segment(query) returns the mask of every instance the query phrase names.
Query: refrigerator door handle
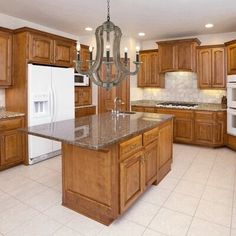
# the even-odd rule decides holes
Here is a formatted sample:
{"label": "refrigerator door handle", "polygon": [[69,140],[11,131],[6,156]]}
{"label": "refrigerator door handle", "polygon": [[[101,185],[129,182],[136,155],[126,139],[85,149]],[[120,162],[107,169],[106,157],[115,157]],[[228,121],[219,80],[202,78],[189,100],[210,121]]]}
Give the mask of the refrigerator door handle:
{"label": "refrigerator door handle", "polygon": [[56,95],[54,87],[52,87],[53,101],[53,118],[52,116],[53,122],[55,122],[56,116],[56,106],[57,108],[56,99]]}
{"label": "refrigerator door handle", "polygon": [[53,122],[54,110],[54,103],[53,92],[51,88],[49,94],[50,92],[50,108],[51,122]]}

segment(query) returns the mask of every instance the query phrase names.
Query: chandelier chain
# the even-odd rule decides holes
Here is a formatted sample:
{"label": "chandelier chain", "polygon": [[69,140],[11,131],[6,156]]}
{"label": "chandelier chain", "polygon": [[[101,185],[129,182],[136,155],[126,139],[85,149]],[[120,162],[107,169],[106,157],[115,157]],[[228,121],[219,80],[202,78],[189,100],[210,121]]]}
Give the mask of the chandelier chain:
{"label": "chandelier chain", "polygon": [[107,21],[110,21],[110,0],[107,0]]}

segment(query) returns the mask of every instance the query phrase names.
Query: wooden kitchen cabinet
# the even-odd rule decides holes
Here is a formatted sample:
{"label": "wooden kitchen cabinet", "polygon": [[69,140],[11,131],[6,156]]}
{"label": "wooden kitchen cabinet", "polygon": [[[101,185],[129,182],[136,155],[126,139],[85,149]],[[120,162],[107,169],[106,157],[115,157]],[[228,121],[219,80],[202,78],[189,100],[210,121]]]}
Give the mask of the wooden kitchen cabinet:
{"label": "wooden kitchen cabinet", "polygon": [[0,87],[7,87],[11,85],[12,83],[11,70],[12,72],[12,31],[4,28],[0,27]]}
{"label": "wooden kitchen cabinet", "polygon": [[88,106],[86,107],[79,107],[75,108],[75,118],[79,118],[80,117],[92,115],[96,114],[96,106]]}
{"label": "wooden kitchen cabinet", "polygon": [[224,112],[196,111],[195,114],[195,138],[194,142],[197,144],[214,145],[220,145],[224,145],[224,137],[226,130],[226,115]]}
{"label": "wooden kitchen cabinet", "polygon": [[227,52],[227,74],[229,74],[227,75],[236,74],[236,40],[235,40],[225,43]]}
{"label": "wooden kitchen cabinet", "polygon": [[127,159],[121,162],[120,167],[120,211],[123,212],[142,194],[144,186],[143,187],[144,177],[143,168],[142,164],[143,156],[143,151],[136,153],[131,156]]}
{"label": "wooden kitchen cabinet", "polygon": [[37,33],[31,33],[29,39],[29,60],[32,61],[40,63],[52,64],[53,62],[54,54],[54,50],[53,43],[54,45],[53,39],[47,36],[48,35],[44,35]]}
{"label": "wooden kitchen cabinet", "polygon": [[75,106],[79,106],[90,105],[92,104],[92,91],[90,87],[75,87]]}
{"label": "wooden kitchen cabinet", "polygon": [[159,136],[158,150],[159,162],[159,167],[158,176],[157,180],[158,182],[163,179],[163,178],[170,169],[171,163],[172,163],[173,151],[173,144],[172,146],[173,140],[173,123],[172,121],[168,121],[170,122],[161,126],[163,127],[160,127]]}
{"label": "wooden kitchen cabinet", "polygon": [[[165,114],[170,114],[174,115],[173,132],[174,137],[174,141],[178,143],[195,144],[212,147],[218,147],[223,146],[227,144],[226,129],[226,111],[209,111],[193,110],[177,109],[163,108],[153,107],[153,112]],[[143,112],[147,112],[152,107],[147,107],[135,105],[131,107],[132,111]],[[234,147],[234,142],[231,137],[228,145]],[[144,110],[147,108],[148,110]]]}
{"label": "wooden kitchen cabinet", "polygon": [[[123,212],[132,205],[135,200],[146,190],[146,188],[153,184],[156,184],[163,179],[164,176],[168,173],[170,169],[170,165],[172,161],[173,129],[172,120],[167,122],[159,127],[148,131],[127,141],[121,143],[120,147],[120,208],[121,212]],[[141,143],[140,143],[142,135],[143,137],[143,148]]]}
{"label": "wooden kitchen cabinet", "polygon": [[138,74],[138,87],[158,87],[163,88],[164,86],[164,76],[159,73],[159,59],[158,50],[143,50],[145,51],[140,51],[140,61],[142,62],[139,73]]}
{"label": "wooden kitchen cabinet", "polygon": [[197,48],[197,68],[198,82],[198,86],[200,89],[219,88],[225,88],[226,81],[225,58],[225,49],[224,45],[214,45],[212,46],[202,46]]}
{"label": "wooden kitchen cabinet", "polygon": [[65,66],[69,67],[73,65],[74,64],[75,52],[75,45],[69,41],[65,40],[56,39],[55,41],[54,39],[54,63],[57,65]]}
{"label": "wooden kitchen cabinet", "polygon": [[14,31],[14,37],[16,38],[15,42],[17,42],[16,47],[20,47],[25,48],[26,55],[25,55],[29,62],[40,64],[60,66],[67,67],[74,67],[74,62],[76,55],[76,41],[74,40],[55,35],[37,30],[26,27],[24,27]]}
{"label": "wooden kitchen cabinet", "polygon": [[157,42],[159,51],[159,72],[162,73],[174,71],[185,71],[196,72],[196,48],[200,43],[199,39],[193,38],[191,39],[175,40],[167,41],[163,41]]}
{"label": "wooden kitchen cabinet", "polygon": [[[122,102],[118,104],[118,109],[123,111],[127,111],[130,110],[130,78],[129,76],[124,79],[116,86],[108,90],[99,86],[98,91],[98,113],[101,113],[110,111],[114,109],[114,99],[117,97],[121,98]],[[113,66],[111,70],[111,76],[114,77],[116,72],[114,66]],[[104,76],[105,70],[102,71],[102,76]]]}
{"label": "wooden kitchen cabinet", "polygon": [[82,61],[81,66],[81,70],[84,71],[88,70],[89,66],[89,63],[86,61],[90,59],[89,46],[87,45],[80,44],[80,60]]}
{"label": "wooden kitchen cabinet", "polygon": [[174,141],[179,142],[191,143],[193,141],[194,129],[194,115],[193,111],[176,109],[169,109],[157,108],[157,113],[170,114],[174,115]]}
{"label": "wooden kitchen cabinet", "polygon": [[24,119],[21,117],[16,117],[18,118],[13,118],[5,120],[1,120],[0,123],[0,132],[1,130],[0,139],[0,170],[2,170],[15,165],[23,162],[24,160],[24,144],[24,135],[23,133],[18,131],[17,129],[24,127]]}
{"label": "wooden kitchen cabinet", "polygon": [[[159,164],[158,145],[158,141],[155,141],[149,144],[150,145],[145,146],[144,151],[143,159],[144,167],[145,168],[144,172],[145,178],[144,176],[145,182],[144,180],[145,184],[146,187],[153,184],[157,179],[157,174],[159,170]],[[157,135],[156,138],[158,137]]]}

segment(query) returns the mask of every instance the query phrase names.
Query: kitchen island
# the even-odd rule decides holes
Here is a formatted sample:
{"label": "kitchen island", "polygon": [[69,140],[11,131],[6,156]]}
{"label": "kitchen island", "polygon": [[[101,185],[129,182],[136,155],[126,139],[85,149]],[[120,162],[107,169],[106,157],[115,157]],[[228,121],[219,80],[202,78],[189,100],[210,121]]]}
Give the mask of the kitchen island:
{"label": "kitchen island", "polygon": [[62,204],[67,207],[87,216],[104,224],[108,225],[128,209],[149,186],[153,184],[157,185],[170,170],[172,159],[173,135],[173,115],[168,115],[138,112],[133,114],[118,114],[106,113],[41,125],[30,127],[26,130],[29,134],[56,140],[62,142]]}

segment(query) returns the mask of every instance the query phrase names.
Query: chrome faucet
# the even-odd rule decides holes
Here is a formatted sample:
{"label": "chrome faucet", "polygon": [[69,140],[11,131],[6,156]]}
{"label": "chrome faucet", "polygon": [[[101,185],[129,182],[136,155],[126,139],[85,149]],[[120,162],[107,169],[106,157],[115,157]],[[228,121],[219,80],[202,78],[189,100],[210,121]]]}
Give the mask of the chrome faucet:
{"label": "chrome faucet", "polygon": [[122,101],[121,98],[117,97],[114,99],[114,108],[113,113],[118,114],[119,112],[118,107],[118,103],[120,103],[121,105]]}

